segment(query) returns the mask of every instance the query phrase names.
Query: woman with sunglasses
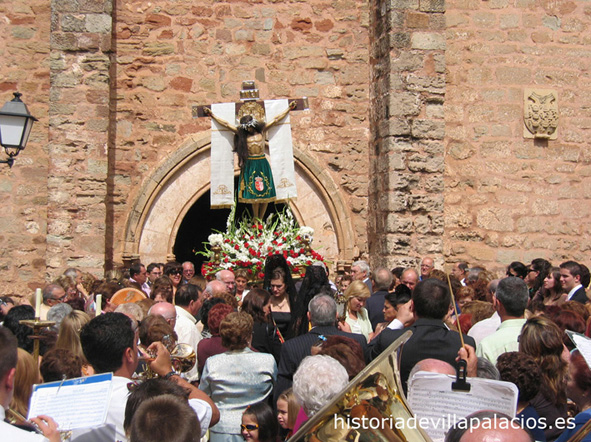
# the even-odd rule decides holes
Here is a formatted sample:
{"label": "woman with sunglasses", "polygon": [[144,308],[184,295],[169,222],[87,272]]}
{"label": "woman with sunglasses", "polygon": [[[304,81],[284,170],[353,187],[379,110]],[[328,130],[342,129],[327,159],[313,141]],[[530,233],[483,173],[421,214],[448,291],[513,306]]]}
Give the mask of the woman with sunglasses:
{"label": "woman with sunglasses", "polygon": [[174,295],[180,285],[182,278],[183,271],[181,263],[176,262],[168,262],[164,268],[164,275],[168,276],[172,282],[173,288],[173,298],[174,300]]}
{"label": "woman with sunglasses", "polygon": [[547,277],[552,266],[550,262],[542,258],[535,258],[527,268],[527,273],[525,279],[524,279],[528,287],[531,299],[538,293],[543,286],[546,278]]}

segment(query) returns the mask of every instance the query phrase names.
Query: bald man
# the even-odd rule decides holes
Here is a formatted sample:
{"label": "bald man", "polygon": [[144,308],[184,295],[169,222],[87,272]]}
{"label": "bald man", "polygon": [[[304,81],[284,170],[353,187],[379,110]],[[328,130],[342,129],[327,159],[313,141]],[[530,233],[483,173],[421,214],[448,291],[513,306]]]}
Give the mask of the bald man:
{"label": "bald man", "polygon": [[227,290],[231,295],[235,295],[236,291],[235,277],[234,273],[230,270],[222,270],[216,273],[216,280],[221,282],[225,284]]}
{"label": "bald man", "polygon": [[166,302],[160,302],[155,304],[149,309],[148,314],[151,315],[161,315],[171,326],[174,330],[176,323],[177,313],[174,305],[170,303]]}
{"label": "bald man", "polygon": [[404,270],[401,276],[400,282],[408,287],[411,291],[412,292],[416,286],[418,282],[419,276],[416,270],[412,268],[407,268],[409,269]]}
{"label": "bald man", "polygon": [[425,257],[422,261],[420,267],[421,274],[420,275],[420,279],[421,281],[427,279],[434,268],[434,260],[430,257]]}
{"label": "bald man", "polygon": [[461,420],[448,431],[445,438],[445,442],[534,442],[534,437],[520,426],[519,421],[515,421],[509,416],[502,413],[487,411],[479,411],[468,416]]}
{"label": "bald man", "polygon": [[219,297],[220,294],[228,292],[227,286],[221,281],[217,280],[213,280],[208,283],[205,289],[205,298],[208,299],[215,297]]}

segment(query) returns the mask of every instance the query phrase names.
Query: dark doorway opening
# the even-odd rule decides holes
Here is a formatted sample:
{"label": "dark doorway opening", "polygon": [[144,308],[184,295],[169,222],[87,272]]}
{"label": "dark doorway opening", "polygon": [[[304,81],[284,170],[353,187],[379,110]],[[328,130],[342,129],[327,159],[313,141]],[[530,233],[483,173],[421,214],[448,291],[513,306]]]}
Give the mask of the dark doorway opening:
{"label": "dark doorway opening", "polygon": [[[215,231],[225,232],[227,219],[230,213],[230,209],[210,209],[210,192],[209,190],[199,198],[188,211],[183,220],[178,230],[173,249],[177,262],[192,261],[195,265],[196,273],[199,273],[203,262],[207,260],[206,256],[195,254],[199,251],[204,251],[203,243],[207,242],[208,236]],[[270,203],[265,214],[265,218],[271,213],[284,210],[287,204],[281,203]],[[242,219],[244,212],[247,211],[252,214],[252,210],[249,204],[239,203],[236,212],[236,220]],[[238,185],[238,176],[235,179],[235,189]]]}

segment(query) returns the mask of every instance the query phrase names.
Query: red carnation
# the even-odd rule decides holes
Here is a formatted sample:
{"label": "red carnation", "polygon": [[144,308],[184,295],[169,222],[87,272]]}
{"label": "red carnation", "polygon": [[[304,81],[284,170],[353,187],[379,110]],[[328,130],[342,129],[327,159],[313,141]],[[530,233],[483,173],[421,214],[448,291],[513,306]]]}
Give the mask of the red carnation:
{"label": "red carnation", "polygon": [[236,249],[234,250],[239,250],[240,248],[240,247],[237,243],[234,248]]}

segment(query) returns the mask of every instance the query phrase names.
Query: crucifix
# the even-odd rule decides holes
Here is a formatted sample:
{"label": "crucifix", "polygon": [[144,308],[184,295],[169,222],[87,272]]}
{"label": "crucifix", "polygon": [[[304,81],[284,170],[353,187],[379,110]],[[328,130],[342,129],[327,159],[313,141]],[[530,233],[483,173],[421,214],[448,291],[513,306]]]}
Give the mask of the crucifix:
{"label": "crucifix", "polygon": [[[262,219],[269,202],[278,201],[285,201],[296,197],[295,176],[293,161],[293,150],[290,125],[287,117],[291,110],[308,110],[308,98],[260,101],[254,81],[244,81],[240,95],[240,102],[192,106],[193,118],[212,117],[211,166],[211,208],[229,207],[234,203],[233,180],[233,151],[238,154],[240,172],[238,194],[238,201],[252,204],[254,218]],[[271,162],[270,164],[264,151],[268,146]]]}

